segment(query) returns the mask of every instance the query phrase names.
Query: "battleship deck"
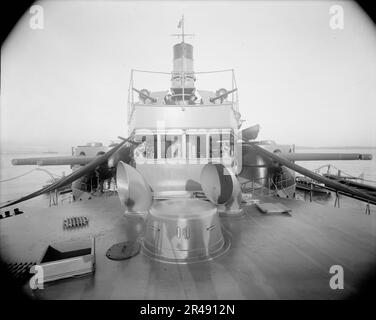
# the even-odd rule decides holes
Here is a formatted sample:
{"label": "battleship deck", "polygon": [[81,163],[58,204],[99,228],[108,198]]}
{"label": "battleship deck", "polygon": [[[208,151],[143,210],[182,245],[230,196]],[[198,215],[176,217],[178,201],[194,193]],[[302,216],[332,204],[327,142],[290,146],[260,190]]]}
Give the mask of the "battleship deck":
{"label": "battleship deck", "polygon": [[[45,284],[45,288],[32,292],[27,284],[23,287],[32,297],[44,299],[342,299],[358,292],[364,277],[375,271],[376,235],[376,216],[297,200],[261,198],[262,202],[279,202],[292,209],[291,215],[264,215],[253,205],[246,205],[243,217],[220,217],[223,227],[231,236],[231,247],[227,252],[211,261],[183,264],[164,263],[152,259],[141,253],[129,260],[119,261],[109,260],[105,254],[110,245],[137,237],[134,226],[121,215],[120,200],[114,195],[44,209],[19,207],[26,213],[0,220],[0,249],[6,262],[38,261],[49,244],[90,235],[96,236],[96,273],[82,277],[67,279]],[[329,285],[330,275],[329,270],[332,265],[341,265],[344,269],[344,290],[332,290]],[[74,230],[63,230],[63,220],[69,216],[89,216],[89,227]]]}

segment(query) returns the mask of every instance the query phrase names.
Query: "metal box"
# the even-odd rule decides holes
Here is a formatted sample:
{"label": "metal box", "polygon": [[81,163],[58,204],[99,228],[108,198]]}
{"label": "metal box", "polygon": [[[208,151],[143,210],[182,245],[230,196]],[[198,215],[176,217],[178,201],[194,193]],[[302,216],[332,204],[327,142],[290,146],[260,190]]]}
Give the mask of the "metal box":
{"label": "metal box", "polygon": [[39,264],[43,269],[44,282],[48,282],[65,278],[92,273],[95,271],[95,239],[91,237],[89,238],[83,238],[57,243],[52,244],[48,246]]}

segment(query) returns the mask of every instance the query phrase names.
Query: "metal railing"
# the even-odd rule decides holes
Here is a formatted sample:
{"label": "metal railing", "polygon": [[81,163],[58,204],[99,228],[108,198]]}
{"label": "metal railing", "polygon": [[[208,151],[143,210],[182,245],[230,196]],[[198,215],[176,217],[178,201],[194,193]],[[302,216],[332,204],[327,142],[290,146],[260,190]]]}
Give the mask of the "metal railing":
{"label": "metal railing", "polygon": [[[128,124],[132,116],[136,104],[135,97],[135,93],[133,89],[135,84],[135,74],[139,73],[158,74],[172,77],[177,72],[164,72],[143,70],[131,69],[130,80],[128,88],[127,111]],[[233,90],[237,88],[235,74],[233,69],[228,69],[224,70],[209,71],[199,72],[191,72],[188,74],[193,76],[206,74],[231,73],[231,88],[229,88],[229,91]],[[225,104],[231,105],[234,111],[239,112],[239,107],[238,92],[237,90],[228,95],[228,100]],[[185,99],[182,99],[182,103],[174,105],[168,105],[163,102],[160,104],[150,104],[150,105],[160,106],[183,107],[212,106],[216,104],[192,104],[186,103]],[[168,82],[171,81],[171,77],[165,85],[167,91],[170,86]],[[185,76],[185,73],[184,72],[180,73],[183,80]],[[144,104],[137,102],[137,105],[144,105]],[[228,84],[230,85],[230,81]]]}
{"label": "metal railing", "polygon": [[314,172],[318,174],[323,175],[322,170],[326,168],[327,169],[325,173],[328,174],[336,175],[339,177],[350,180],[362,183],[367,182],[373,183],[376,184],[376,180],[366,179],[364,177],[364,172],[363,172],[358,176],[356,176],[345,171],[331,164],[327,164],[319,167],[314,170]]}
{"label": "metal railing", "polygon": [[291,182],[293,181],[293,178],[283,178],[283,174],[277,175],[276,182],[270,177],[263,177],[254,179],[250,179],[250,180],[241,184],[242,192],[250,192],[255,195],[263,196],[267,195],[268,196],[274,196],[278,194],[278,191],[282,191],[286,197],[289,196],[285,190],[287,187],[291,186]]}
{"label": "metal railing", "polygon": [[281,174],[277,174],[276,176],[276,180],[275,185],[277,189],[284,189],[292,185],[293,184],[295,184],[295,178],[291,176],[286,178],[284,174],[283,173]]}
{"label": "metal railing", "polygon": [[242,183],[241,187],[242,191],[242,192],[246,193],[251,192],[252,194],[261,196],[266,195],[271,195],[271,190],[270,185],[271,187],[270,177],[263,177],[259,178],[251,179],[246,182]]}
{"label": "metal railing", "polygon": [[[116,193],[117,189],[116,183],[114,178],[109,178],[111,179],[104,180],[102,185],[97,182],[97,186],[94,187],[91,179],[89,184],[81,181],[76,181],[76,188],[78,187],[79,190],[89,193],[92,196],[98,196],[97,192],[103,193],[108,196],[110,196]],[[74,201],[72,190],[69,192],[61,192],[64,190],[57,190],[49,192],[49,206],[57,206],[66,202],[70,203]]]}

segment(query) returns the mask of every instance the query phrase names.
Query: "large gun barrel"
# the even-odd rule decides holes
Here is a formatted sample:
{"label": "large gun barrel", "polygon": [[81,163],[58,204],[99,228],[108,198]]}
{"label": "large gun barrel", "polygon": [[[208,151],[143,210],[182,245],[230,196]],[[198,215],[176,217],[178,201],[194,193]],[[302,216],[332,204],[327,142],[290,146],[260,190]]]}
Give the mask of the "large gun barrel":
{"label": "large gun barrel", "polygon": [[340,183],[336,181],[329,179],[296,164],[291,162],[285,158],[280,156],[280,154],[273,153],[257,145],[253,144],[246,144],[246,146],[252,149],[259,154],[268,157],[282,165],[290,169],[303,175],[319,182],[325,184],[325,186],[333,189],[338,192],[358,198],[364,201],[368,201],[369,203],[376,204],[376,196],[367,193],[362,190],[356,189]]}
{"label": "large gun barrel", "polygon": [[85,165],[97,158],[98,157],[76,156],[61,156],[57,157],[45,157],[47,158],[39,157],[33,158],[13,159],[11,164],[16,165],[31,165],[46,166],[53,165],[51,166],[62,165]]}
{"label": "large gun barrel", "polygon": [[316,161],[337,160],[372,160],[372,155],[370,154],[352,153],[283,153],[279,155],[291,161]]}

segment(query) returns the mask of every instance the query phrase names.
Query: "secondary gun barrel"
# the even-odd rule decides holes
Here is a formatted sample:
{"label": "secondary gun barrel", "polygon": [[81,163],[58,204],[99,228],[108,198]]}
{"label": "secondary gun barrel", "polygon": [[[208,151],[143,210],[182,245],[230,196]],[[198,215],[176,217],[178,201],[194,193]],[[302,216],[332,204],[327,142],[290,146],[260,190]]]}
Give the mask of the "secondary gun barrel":
{"label": "secondary gun barrel", "polygon": [[370,154],[352,153],[281,153],[279,155],[291,161],[316,161],[337,160],[372,160],[372,155]]}
{"label": "secondary gun barrel", "polygon": [[219,99],[224,98],[230,94],[238,90],[237,89],[236,87],[235,89],[233,89],[218,96],[213,98],[210,98],[209,101],[213,103],[214,102]]}
{"label": "secondary gun barrel", "polygon": [[145,98],[149,99],[154,103],[158,102],[157,101],[157,99],[150,96],[141,91],[138,90],[134,88],[131,88],[140,95],[144,97]]}

